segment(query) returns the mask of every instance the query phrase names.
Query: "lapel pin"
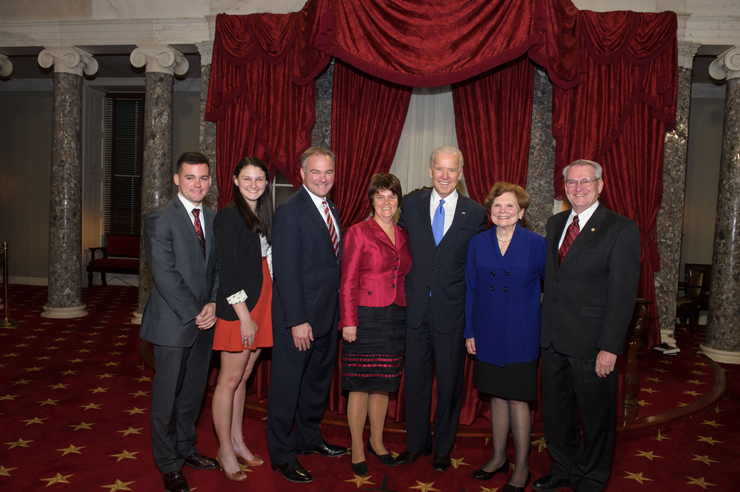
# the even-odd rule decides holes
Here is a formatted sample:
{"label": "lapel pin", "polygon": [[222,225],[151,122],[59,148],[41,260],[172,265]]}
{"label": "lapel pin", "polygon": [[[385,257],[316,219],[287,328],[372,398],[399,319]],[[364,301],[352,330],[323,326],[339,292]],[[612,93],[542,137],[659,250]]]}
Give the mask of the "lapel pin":
{"label": "lapel pin", "polygon": [[596,229],[595,228],[591,228],[591,232],[595,232]]}
{"label": "lapel pin", "polygon": [[467,213],[463,211],[462,213],[463,215]]}

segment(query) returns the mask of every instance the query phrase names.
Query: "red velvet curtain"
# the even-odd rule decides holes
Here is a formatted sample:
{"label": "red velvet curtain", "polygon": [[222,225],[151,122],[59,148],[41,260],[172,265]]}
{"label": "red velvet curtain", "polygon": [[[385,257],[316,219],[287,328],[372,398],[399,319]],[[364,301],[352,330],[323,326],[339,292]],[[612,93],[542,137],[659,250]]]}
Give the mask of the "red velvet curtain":
{"label": "red velvet curtain", "polygon": [[407,113],[412,91],[410,87],[397,85],[366,75],[341,60],[336,61],[334,75],[332,114],[332,146],[337,158],[336,180],[331,197],[339,208],[342,227],[346,228],[367,218],[370,212],[367,196],[367,190],[372,174],[389,171],[394,158]]}

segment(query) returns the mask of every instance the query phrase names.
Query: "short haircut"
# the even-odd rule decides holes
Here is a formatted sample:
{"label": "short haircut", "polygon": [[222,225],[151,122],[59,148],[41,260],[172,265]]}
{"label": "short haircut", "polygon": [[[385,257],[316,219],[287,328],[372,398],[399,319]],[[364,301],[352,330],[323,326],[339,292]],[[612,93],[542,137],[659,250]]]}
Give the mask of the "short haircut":
{"label": "short haircut", "polygon": [[383,190],[389,190],[397,197],[399,208],[402,202],[402,189],[400,181],[395,175],[388,173],[379,173],[372,176],[368,192],[368,197],[371,210],[371,215],[374,215],[374,196]]}
{"label": "short haircut", "polygon": [[326,156],[331,158],[333,164],[336,166],[336,158],[334,153],[330,150],[320,146],[314,146],[307,149],[301,156],[301,162],[302,168],[305,173],[306,169],[306,162],[309,157],[313,155],[321,155]]}
{"label": "short haircut", "polygon": [[602,175],[602,167],[599,163],[592,161],[584,159],[580,159],[573,162],[567,166],[563,170],[563,175],[564,179],[567,179],[567,173],[570,168],[574,166],[590,166],[594,168],[595,176],[596,179],[601,179]]}
{"label": "short haircut", "polygon": [[531,202],[530,196],[528,194],[521,186],[503,181],[501,181],[494,184],[485,200],[484,205],[486,209],[490,209],[495,199],[505,193],[510,192],[516,196],[518,204],[521,209],[527,209]]}
{"label": "short haircut", "polygon": [[176,171],[178,174],[181,172],[183,164],[187,164],[194,165],[203,164],[207,165],[210,173],[210,164],[208,158],[200,152],[185,152],[178,158]]}
{"label": "short haircut", "polygon": [[462,154],[460,150],[454,147],[450,146],[443,146],[439,147],[433,151],[430,157],[429,164],[430,170],[433,166],[434,161],[437,155],[448,155],[453,154],[458,157],[458,170],[462,170],[464,160]]}

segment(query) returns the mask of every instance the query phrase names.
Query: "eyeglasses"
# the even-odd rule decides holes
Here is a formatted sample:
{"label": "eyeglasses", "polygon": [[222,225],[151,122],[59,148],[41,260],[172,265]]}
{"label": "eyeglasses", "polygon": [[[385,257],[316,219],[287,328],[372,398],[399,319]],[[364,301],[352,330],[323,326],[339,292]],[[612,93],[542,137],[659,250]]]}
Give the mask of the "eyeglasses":
{"label": "eyeglasses", "polygon": [[577,180],[566,180],[565,183],[567,188],[575,188],[580,182],[581,188],[588,188],[596,181],[601,178],[592,179],[588,178],[585,178],[579,181]]}

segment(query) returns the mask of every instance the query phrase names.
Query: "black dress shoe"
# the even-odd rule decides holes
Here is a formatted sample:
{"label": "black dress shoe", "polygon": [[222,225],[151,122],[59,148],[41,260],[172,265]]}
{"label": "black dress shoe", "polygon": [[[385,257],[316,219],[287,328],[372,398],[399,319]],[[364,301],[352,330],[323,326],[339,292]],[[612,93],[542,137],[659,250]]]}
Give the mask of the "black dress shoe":
{"label": "black dress shoe", "polygon": [[165,486],[166,492],[190,492],[190,489],[184,476],[181,470],[177,470],[163,475],[162,476]]}
{"label": "black dress shoe", "polygon": [[534,481],[532,485],[533,489],[539,492],[554,492],[562,487],[569,486],[569,483],[567,479],[557,478],[551,475],[547,475]]}
{"label": "black dress shoe", "polygon": [[298,450],[297,453],[301,455],[307,455],[311,453],[319,454],[328,457],[338,457],[346,454],[348,450],[344,447],[330,444],[324,441],[323,443],[318,446],[311,449],[303,450]]}
{"label": "black dress shoe", "polygon": [[432,452],[432,448],[428,448],[418,452],[405,450],[397,456],[396,460],[396,464],[401,465],[405,465],[414,463],[419,457],[424,456],[429,456]]}
{"label": "black dress shoe", "polygon": [[515,486],[509,483],[508,483],[502,488],[502,492],[524,492],[531,478],[531,472],[529,472],[527,477],[523,486]]}
{"label": "black dress shoe", "polygon": [[487,472],[481,468],[475,471],[472,475],[474,479],[483,481],[490,480],[494,476],[499,473],[505,473],[509,471],[510,465],[508,459],[505,460],[502,466],[490,472]]}
{"label": "black dress shoe", "polygon": [[286,480],[297,483],[309,483],[313,481],[313,479],[309,472],[303,468],[297,460],[293,460],[287,463],[279,465],[273,464],[271,466],[273,470],[278,471]]}
{"label": "black dress shoe", "polygon": [[443,456],[435,453],[435,456],[432,465],[433,469],[437,471],[442,472],[446,471],[451,465],[451,459],[449,455]]}
{"label": "black dress shoe", "polygon": [[355,463],[351,463],[351,467],[354,474],[361,477],[365,477],[369,474],[367,466],[365,461],[361,461],[363,462]]}
{"label": "black dress shoe", "polygon": [[204,456],[197,449],[194,453],[189,456],[184,458],[184,464],[189,466],[197,470],[209,470],[214,469],[219,467],[218,463],[215,459]]}
{"label": "black dress shoe", "polygon": [[370,441],[368,441],[367,446],[369,454],[377,456],[377,457],[381,464],[393,467],[397,465],[396,460],[388,453],[381,455],[376,453],[373,449],[371,445]]}

